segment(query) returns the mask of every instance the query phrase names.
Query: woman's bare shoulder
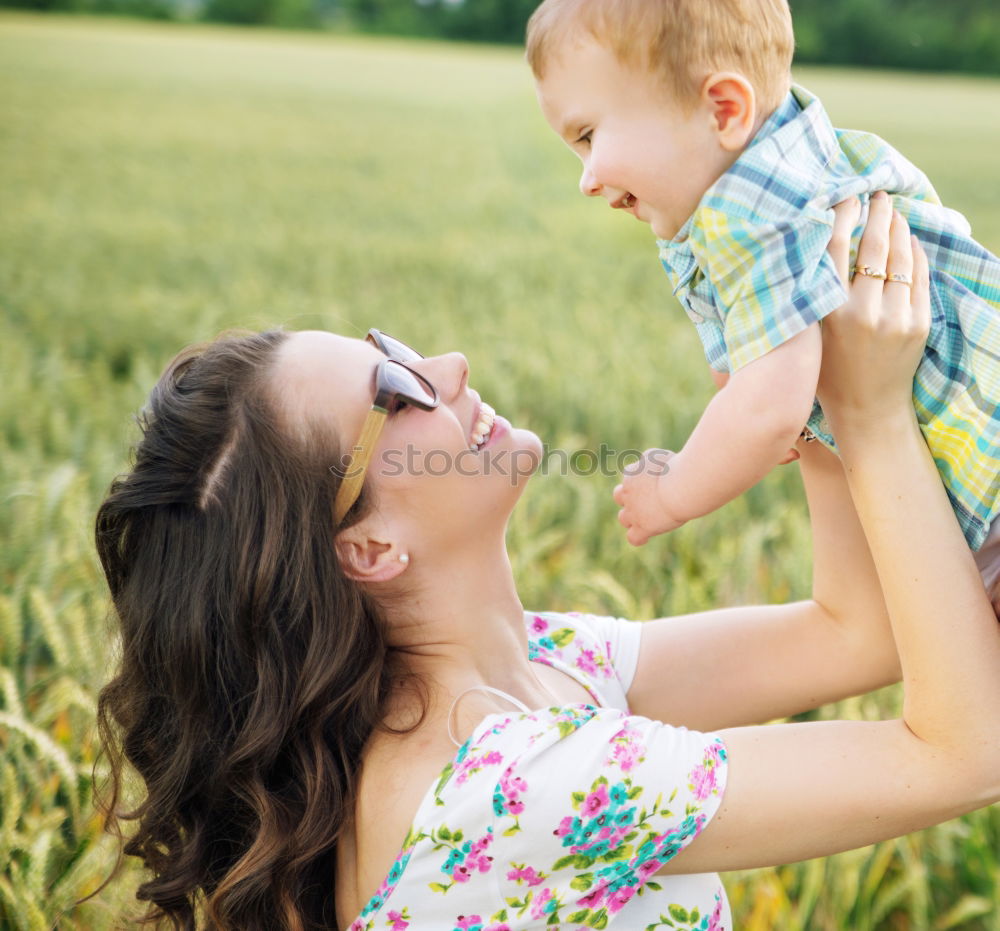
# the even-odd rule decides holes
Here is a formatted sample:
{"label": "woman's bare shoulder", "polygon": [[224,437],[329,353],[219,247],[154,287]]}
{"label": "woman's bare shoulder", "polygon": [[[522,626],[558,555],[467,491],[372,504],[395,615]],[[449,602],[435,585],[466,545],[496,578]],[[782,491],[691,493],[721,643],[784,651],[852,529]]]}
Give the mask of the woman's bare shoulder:
{"label": "woman's bare shoulder", "polygon": [[354,821],[338,846],[337,867],[337,889],[338,919],[348,916],[341,924],[346,927],[359,913],[386,877],[401,849],[423,800],[454,756],[455,748],[448,739],[444,726],[437,727],[435,722],[425,721],[421,726],[406,734],[378,732],[371,737],[364,751],[359,779]]}

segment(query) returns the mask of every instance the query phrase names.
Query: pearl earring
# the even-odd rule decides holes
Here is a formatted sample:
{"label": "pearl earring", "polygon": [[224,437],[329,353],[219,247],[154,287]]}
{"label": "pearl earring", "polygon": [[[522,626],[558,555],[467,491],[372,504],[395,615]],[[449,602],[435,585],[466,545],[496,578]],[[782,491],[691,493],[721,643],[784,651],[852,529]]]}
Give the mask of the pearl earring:
{"label": "pearl earring", "polygon": [[402,553],[397,556],[398,561],[404,565],[406,565],[409,563],[410,559],[409,555],[406,553]]}

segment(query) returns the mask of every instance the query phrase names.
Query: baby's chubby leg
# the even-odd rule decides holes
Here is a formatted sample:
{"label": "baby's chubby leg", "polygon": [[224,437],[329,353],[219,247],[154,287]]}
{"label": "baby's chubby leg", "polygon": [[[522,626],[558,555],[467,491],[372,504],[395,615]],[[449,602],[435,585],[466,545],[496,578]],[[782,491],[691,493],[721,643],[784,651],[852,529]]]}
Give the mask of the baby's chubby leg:
{"label": "baby's chubby leg", "polygon": [[995,611],[1000,619],[1000,518],[996,518],[992,523],[987,537],[979,551],[974,554],[986,590],[990,597]]}

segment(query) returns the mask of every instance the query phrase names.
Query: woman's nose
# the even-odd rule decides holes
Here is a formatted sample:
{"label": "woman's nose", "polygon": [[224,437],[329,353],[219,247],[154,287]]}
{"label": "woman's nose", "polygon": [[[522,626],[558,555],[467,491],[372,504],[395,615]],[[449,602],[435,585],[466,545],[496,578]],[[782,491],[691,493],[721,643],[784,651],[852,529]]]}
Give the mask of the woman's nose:
{"label": "woman's nose", "polygon": [[468,382],[469,366],[466,358],[461,352],[450,352],[423,360],[417,367],[435,386],[440,396],[445,399],[450,399],[459,395],[465,388]]}

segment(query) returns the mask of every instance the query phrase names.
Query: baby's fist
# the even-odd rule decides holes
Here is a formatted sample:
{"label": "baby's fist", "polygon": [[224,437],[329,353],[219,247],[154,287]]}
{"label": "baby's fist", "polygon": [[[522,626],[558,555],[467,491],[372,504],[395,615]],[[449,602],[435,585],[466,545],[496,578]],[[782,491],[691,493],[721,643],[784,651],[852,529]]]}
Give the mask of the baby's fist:
{"label": "baby's fist", "polygon": [[669,482],[669,462],[677,455],[669,450],[651,449],[645,452],[639,460],[625,468],[622,483],[614,488],[613,497],[621,509],[618,515],[619,522],[626,528],[628,542],[633,545],[643,545],[650,537],[676,529],[685,522],[673,516],[666,505],[665,485]]}

